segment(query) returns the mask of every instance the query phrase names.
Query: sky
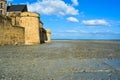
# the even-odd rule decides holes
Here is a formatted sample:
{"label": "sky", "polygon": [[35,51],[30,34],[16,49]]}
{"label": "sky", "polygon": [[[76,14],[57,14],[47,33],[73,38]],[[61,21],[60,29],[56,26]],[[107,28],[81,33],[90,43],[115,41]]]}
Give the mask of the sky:
{"label": "sky", "polygon": [[13,4],[27,4],[28,8],[29,11],[36,12],[40,14],[40,20],[45,24],[43,25],[45,29],[50,29],[51,31],[51,38],[54,39],[120,39],[120,0],[9,0],[7,1]]}

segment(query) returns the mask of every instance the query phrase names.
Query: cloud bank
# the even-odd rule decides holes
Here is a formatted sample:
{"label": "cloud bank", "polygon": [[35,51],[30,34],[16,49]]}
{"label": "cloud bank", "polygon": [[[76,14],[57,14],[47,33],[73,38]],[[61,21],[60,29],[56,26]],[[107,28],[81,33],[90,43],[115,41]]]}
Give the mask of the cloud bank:
{"label": "cloud bank", "polygon": [[[37,12],[41,14],[50,15],[78,15],[79,14],[78,10],[73,7],[72,5],[68,4],[67,4],[62,0],[41,0],[43,1],[37,0],[39,1],[29,4],[31,3],[27,3],[28,7],[28,10],[31,11]],[[79,4],[77,2],[77,0],[72,0],[75,5]]]}
{"label": "cloud bank", "polygon": [[109,26],[110,25],[107,21],[102,19],[97,19],[99,20],[84,20],[83,19],[82,24],[89,26]]}

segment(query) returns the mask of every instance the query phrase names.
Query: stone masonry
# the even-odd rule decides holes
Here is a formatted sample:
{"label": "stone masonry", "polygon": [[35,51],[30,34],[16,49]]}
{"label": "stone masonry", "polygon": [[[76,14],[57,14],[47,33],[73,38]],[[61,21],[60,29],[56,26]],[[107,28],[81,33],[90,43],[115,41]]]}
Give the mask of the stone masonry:
{"label": "stone masonry", "polygon": [[[29,44],[38,44],[42,43],[49,42],[51,41],[50,36],[51,32],[50,30],[46,30],[43,28],[43,24],[40,20],[40,15],[37,13],[25,11],[21,12],[23,11],[15,11],[7,12],[5,7],[5,5],[3,9],[2,6],[6,4],[6,0],[0,0],[0,4],[1,8],[0,9],[2,13],[0,14],[1,18],[0,21],[1,19],[0,24],[1,24],[0,27],[0,45],[3,44],[16,44],[20,43]],[[6,18],[6,17],[9,18],[9,22]]]}

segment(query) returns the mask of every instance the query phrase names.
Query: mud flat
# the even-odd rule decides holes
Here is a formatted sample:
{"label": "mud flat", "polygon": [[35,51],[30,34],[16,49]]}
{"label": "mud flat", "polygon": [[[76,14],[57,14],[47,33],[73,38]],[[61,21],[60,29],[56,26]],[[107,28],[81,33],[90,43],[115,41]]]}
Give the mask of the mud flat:
{"label": "mud flat", "polygon": [[12,45],[0,46],[0,80],[120,80],[120,41],[83,41],[75,40],[77,41],[71,40],[55,40],[50,43],[46,44],[29,46],[20,45],[14,46]]}

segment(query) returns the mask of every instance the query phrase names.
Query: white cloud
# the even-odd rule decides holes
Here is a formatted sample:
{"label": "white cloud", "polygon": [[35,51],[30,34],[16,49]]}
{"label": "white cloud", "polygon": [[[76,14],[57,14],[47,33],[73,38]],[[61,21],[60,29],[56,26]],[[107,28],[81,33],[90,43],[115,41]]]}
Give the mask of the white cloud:
{"label": "white cloud", "polygon": [[97,19],[99,20],[84,20],[81,22],[85,25],[90,26],[109,26],[110,25],[107,21],[102,19]]}
{"label": "white cloud", "polygon": [[81,30],[77,29],[79,30],[72,29],[70,30],[63,30],[58,32],[61,33],[79,33],[77,34],[81,33],[79,34],[83,33],[85,34],[88,33],[90,32],[83,30]]}
{"label": "white cloud", "polygon": [[68,4],[67,4],[62,0],[41,0],[43,1],[38,0],[37,2],[33,3],[29,4],[31,3],[27,3],[28,7],[28,10],[31,11],[37,12],[41,14],[50,15],[78,15],[79,14],[77,9],[75,9],[72,5]]}
{"label": "white cloud", "polygon": [[79,20],[73,17],[68,17],[67,20],[71,22],[79,22]]}
{"label": "white cloud", "polygon": [[77,6],[79,4],[78,1],[79,0],[71,0],[73,4],[73,5]]}

